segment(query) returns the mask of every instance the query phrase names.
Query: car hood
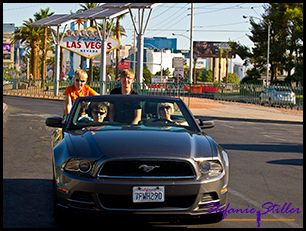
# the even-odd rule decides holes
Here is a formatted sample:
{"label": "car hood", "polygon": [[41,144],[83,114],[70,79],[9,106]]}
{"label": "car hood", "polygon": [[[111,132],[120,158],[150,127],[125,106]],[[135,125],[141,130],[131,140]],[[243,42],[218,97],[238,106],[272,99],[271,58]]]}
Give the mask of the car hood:
{"label": "car hood", "polygon": [[143,130],[125,129],[121,128],[120,130],[95,130],[87,131],[81,134],[71,133],[70,132],[66,138],[67,145],[71,147],[70,150],[75,153],[69,153],[76,158],[88,158],[92,159],[109,158],[120,158],[125,156],[134,157],[174,157],[178,158],[201,157],[212,157],[213,155],[211,145],[212,139],[209,139],[206,135],[200,134],[193,134],[184,129],[180,129],[176,131],[152,130]]}

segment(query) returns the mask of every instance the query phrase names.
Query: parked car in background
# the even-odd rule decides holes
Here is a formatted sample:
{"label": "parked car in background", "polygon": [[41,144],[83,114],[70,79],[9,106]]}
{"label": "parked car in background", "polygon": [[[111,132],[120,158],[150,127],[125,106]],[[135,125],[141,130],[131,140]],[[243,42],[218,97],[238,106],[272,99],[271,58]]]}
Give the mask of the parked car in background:
{"label": "parked car in background", "polygon": [[[152,218],[152,216],[173,217],[187,216],[196,217],[215,222],[221,221],[223,214],[211,208],[216,206],[220,209],[225,209],[227,205],[227,198],[229,174],[229,160],[227,152],[215,142],[213,138],[204,133],[203,129],[214,127],[213,120],[203,118],[196,120],[182,99],[159,96],[129,95],[104,95],[102,96],[78,97],[74,103],[70,113],[64,125],[61,117],[51,117],[46,120],[46,126],[57,127],[53,134],[52,141],[53,148],[52,155],[54,196],[54,218],[67,220],[67,212],[81,212],[105,215],[129,215],[134,216],[141,215]],[[129,110],[141,109],[141,120],[136,124],[132,124],[127,121],[116,120],[116,115],[114,121],[109,120],[110,106],[116,108],[115,113],[123,112],[127,115]]]}
{"label": "parked car in background", "polygon": [[296,99],[295,94],[292,90],[292,89],[286,86],[270,86],[260,94],[259,98],[260,104],[268,103],[271,105],[295,105],[296,103]]}

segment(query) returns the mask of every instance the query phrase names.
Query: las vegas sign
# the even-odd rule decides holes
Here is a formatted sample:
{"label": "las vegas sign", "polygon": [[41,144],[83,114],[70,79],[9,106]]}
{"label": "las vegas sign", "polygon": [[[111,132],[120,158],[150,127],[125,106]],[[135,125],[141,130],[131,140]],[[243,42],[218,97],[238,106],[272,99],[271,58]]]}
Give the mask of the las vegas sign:
{"label": "las vegas sign", "polygon": [[[99,36],[99,32],[95,29],[90,27],[80,31],[76,30],[72,31],[73,30],[67,30],[66,34],[66,38],[65,36],[60,43],[60,46],[70,51],[78,54],[86,58],[91,59],[101,54],[101,46],[102,46],[100,37]],[[113,37],[109,37],[106,41],[106,52],[109,52],[120,47],[120,41]]]}

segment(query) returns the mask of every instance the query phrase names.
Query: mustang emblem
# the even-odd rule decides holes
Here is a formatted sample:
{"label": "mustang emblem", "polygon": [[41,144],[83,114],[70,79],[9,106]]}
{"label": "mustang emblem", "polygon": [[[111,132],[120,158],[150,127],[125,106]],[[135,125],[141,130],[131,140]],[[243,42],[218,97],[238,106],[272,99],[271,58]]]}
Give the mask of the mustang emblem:
{"label": "mustang emblem", "polygon": [[144,170],[146,174],[147,173],[151,171],[156,168],[159,168],[161,166],[153,166],[142,165],[138,168],[140,169],[143,168],[143,172]]}

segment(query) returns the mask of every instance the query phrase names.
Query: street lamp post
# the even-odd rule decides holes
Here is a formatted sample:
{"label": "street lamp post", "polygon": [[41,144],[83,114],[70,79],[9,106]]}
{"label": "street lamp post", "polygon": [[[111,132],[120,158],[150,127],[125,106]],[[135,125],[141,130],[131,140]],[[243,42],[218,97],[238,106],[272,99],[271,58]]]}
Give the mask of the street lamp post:
{"label": "street lamp post", "polygon": [[[193,47],[194,46],[190,47],[190,55],[189,70],[189,75],[190,83],[192,83],[192,63],[193,51]],[[193,43],[191,39],[186,36],[182,34],[180,34],[172,33],[173,36],[182,36],[190,40],[190,45],[193,45]]]}
{"label": "street lamp post", "polygon": [[192,65],[193,59],[192,61],[193,57],[193,17],[194,3],[191,3],[191,19],[190,34],[190,69],[189,73],[190,83],[192,84],[193,81],[192,76]]}
{"label": "street lamp post", "polygon": [[186,36],[182,34],[178,34],[172,33],[173,36],[177,35],[185,37],[190,40],[190,58],[189,71],[189,75],[190,83],[194,82],[192,80],[192,71],[193,55],[193,14],[194,6],[193,8],[194,4],[193,6],[194,3],[191,3],[191,19],[190,34],[190,38],[189,38]]}
{"label": "street lamp post", "polygon": [[266,87],[268,87],[268,82],[269,66],[269,61],[270,45],[270,33],[271,21],[267,21],[269,22],[267,23],[261,19],[257,17],[253,16],[243,15],[244,20],[245,19],[250,18],[254,18],[258,19],[262,21],[268,25],[268,37],[267,52],[267,65],[266,70],[267,68],[266,73]]}

